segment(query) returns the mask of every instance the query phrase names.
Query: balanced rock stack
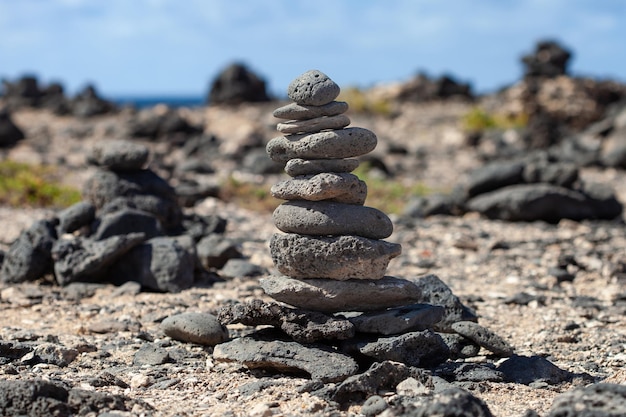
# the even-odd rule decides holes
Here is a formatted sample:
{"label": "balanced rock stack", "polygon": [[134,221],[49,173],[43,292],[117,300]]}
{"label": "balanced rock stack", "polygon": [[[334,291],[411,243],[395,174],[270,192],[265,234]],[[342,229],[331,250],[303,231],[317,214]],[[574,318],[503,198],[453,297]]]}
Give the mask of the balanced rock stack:
{"label": "balanced rock stack", "polygon": [[374,208],[364,206],[367,193],[367,185],[351,172],[360,164],[356,157],[372,152],[378,141],[374,133],[366,129],[348,126],[351,120],[343,114],[348,108],[347,103],[335,101],[340,91],[339,86],[322,72],[312,70],[298,77],[289,85],[288,96],[296,102],[278,109],[273,113],[276,117],[290,120],[277,125],[277,129],[286,135],[270,140],[266,149],[272,160],[285,164],[285,170],[292,178],[274,185],[271,190],[273,197],[288,200],[275,210],[273,217],[276,227],[284,233],[272,235],[270,248],[274,264],[282,274],[295,279],[323,279],[343,281],[353,279],[377,280],[383,278],[389,261],[401,253],[400,245],[381,240],[392,235],[393,225],[388,216]]}

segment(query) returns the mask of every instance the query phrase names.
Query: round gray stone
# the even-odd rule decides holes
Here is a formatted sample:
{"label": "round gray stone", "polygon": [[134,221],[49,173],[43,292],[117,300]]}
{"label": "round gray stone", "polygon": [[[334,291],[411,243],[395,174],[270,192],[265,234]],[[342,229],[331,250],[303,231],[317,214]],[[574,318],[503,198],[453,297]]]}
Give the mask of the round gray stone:
{"label": "round gray stone", "polygon": [[347,311],[374,311],[416,303],[422,297],[422,293],[414,283],[405,279],[388,276],[378,280],[352,280],[342,281],[323,279],[310,279],[302,280],[280,275],[273,275],[260,279],[260,284],[267,295],[276,300],[293,306],[327,313]]}
{"label": "round gray stone", "polygon": [[367,196],[367,185],[355,175],[348,173],[319,173],[321,174],[298,177],[280,182],[271,187],[271,193],[273,197],[286,200],[299,200],[316,201],[327,200],[340,203],[350,204],[363,205]]}
{"label": "round gray stone", "polygon": [[139,170],[146,164],[149,156],[149,151],[147,147],[141,144],[124,140],[109,140],[107,141],[101,141],[95,144],[87,158],[88,162],[94,165],[104,167],[114,171]]}
{"label": "round gray stone", "polygon": [[284,163],[293,158],[314,159],[328,159],[351,158],[366,154],[374,150],[377,144],[377,136],[369,130],[357,127],[349,127],[344,129],[308,134],[297,134],[273,138],[267,145],[266,150],[271,159],[279,163]]}
{"label": "round gray stone", "polygon": [[375,280],[383,277],[391,259],[401,254],[401,245],[380,240],[373,240],[358,236],[316,237],[294,234],[274,234],[270,241],[270,250],[274,264],[281,273],[296,278],[322,278],[338,280],[359,279]]}
{"label": "round gray stone", "polygon": [[497,356],[506,357],[510,356],[514,353],[514,349],[502,338],[488,329],[474,322],[468,321],[461,321],[451,325],[452,330],[465,337],[497,355]]}
{"label": "round gray stone", "polygon": [[291,103],[277,109],[273,112],[273,116],[280,119],[297,120],[305,120],[325,116],[333,116],[345,113],[348,109],[348,103],[341,101],[334,101],[321,106],[315,106],[303,105],[295,103]]}
{"label": "round gray stone", "polygon": [[288,161],[285,167],[285,172],[292,177],[303,175],[312,175],[327,172],[342,173],[347,172],[351,172],[358,167],[360,163],[358,159],[329,159],[307,160],[296,158]]}
{"label": "round gray stone", "polygon": [[318,236],[331,235],[354,235],[374,239],[383,239],[390,236],[393,231],[393,224],[387,215],[372,207],[321,201],[317,202],[305,201],[288,201],[277,207],[273,214],[273,220],[277,228],[286,233],[293,233]]}
{"label": "round gray stone", "polygon": [[288,85],[288,97],[298,104],[319,106],[327,104],[333,101],[340,94],[340,87],[325,74],[318,70],[309,70],[296,78]]}
{"label": "round gray stone", "polygon": [[216,316],[208,313],[197,313],[192,312],[174,315],[166,318],[161,324],[162,331],[168,336],[176,340],[209,346],[213,346],[228,340],[228,330],[218,320]]}
{"label": "round gray stone", "polygon": [[337,115],[337,116],[313,118],[314,119],[292,121],[278,124],[276,129],[280,132],[285,134],[318,132],[323,130],[332,129],[342,129],[350,124],[350,119],[344,115]]}

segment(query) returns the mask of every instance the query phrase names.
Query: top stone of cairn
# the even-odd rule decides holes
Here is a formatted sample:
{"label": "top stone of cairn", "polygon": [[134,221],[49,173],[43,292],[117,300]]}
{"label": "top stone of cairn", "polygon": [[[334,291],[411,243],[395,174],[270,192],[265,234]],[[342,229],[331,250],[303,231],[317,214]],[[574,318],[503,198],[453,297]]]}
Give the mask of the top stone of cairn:
{"label": "top stone of cairn", "polygon": [[316,70],[309,70],[296,78],[288,85],[288,97],[298,104],[303,105],[321,106],[332,102],[340,94],[340,87],[326,75],[320,71]]}

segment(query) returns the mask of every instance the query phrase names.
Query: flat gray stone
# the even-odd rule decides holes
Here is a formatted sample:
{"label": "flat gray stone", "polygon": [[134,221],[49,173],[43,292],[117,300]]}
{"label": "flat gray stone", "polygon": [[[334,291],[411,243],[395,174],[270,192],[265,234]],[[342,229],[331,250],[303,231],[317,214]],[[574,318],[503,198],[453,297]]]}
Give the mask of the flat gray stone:
{"label": "flat gray stone", "polygon": [[267,303],[257,298],[248,302],[224,305],[219,312],[219,321],[224,324],[232,324],[239,323],[249,326],[269,325],[278,328],[298,342],[303,343],[312,343],[317,341],[334,340],[345,340],[354,336],[354,327],[348,320],[338,317],[334,317],[315,311],[291,308],[271,302]]}
{"label": "flat gray stone", "polygon": [[334,129],[342,129],[350,124],[350,119],[344,115],[336,115],[338,116],[325,117],[321,117],[305,120],[296,120],[277,124],[277,130],[282,133],[286,134],[319,132],[323,130]]}
{"label": "flat gray stone", "polygon": [[547,359],[540,356],[523,356],[513,355],[498,365],[497,370],[504,374],[504,378],[507,382],[511,382],[528,385],[535,383],[546,383],[550,385],[556,385],[565,381],[569,381],[573,378],[575,374],[560,368]]}
{"label": "flat gray stone", "polygon": [[81,201],[70,206],[58,213],[59,223],[59,230],[60,234],[67,233],[71,233],[85,226],[89,226],[94,219],[96,210],[94,205],[86,201]]}
{"label": "flat gray stone", "polygon": [[354,326],[357,332],[390,335],[429,329],[443,318],[444,314],[444,308],[440,306],[436,306],[428,304],[415,304],[391,309],[358,314],[347,314],[347,318]]}
{"label": "flat gray stone", "polygon": [[274,234],[270,241],[270,250],[274,264],[281,273],[294,278],[323,278],[337,280],[360,279],[375,280],[383,277],[391,259],[397,256],[402,252],[399,244],[387,242],[382,240],[374,240],[358,236],[338,236],[334,237],[320,236],[309,236],[294,234]]}
{"label": "flat gray stone", "polygon": [[428,330],[423,331],[407,333],[400,335],[388,337],[382,337],[374,340],[366,339],[361,341],[357,339],[352,339],[342,343],[342,350],[349,353],[358,353],[382,362],[388,360],[422,368],[434,366],[448,359],[449,355],[449,350],[442,338],[438,334]]}
{"label": "flat gray stone", "polygon": [[298,104],[319,106],[327,104],[333,101],[340,94],[340,87],[325,74],[318,70],[309,70],[296,78],[288,85],[288,97]]}
{"label": "flat gray stone", "polygon": [[101,281],[109,266],[121,259],[130,251],[144,242],[146,238],[143,233],[130,233],[126,235],[119,235],[96,241],[80,238],[57,240],[52,249],[52,257],[54,261],[55,278],[60,285],[66,285],[72,282],[81,281]]}
{"label": "flat gray stone", "polygon": [[142,233],[149,239],[159,236],[163,236],[165,234],[157,217],[150,213],[141,210],[124,208],[120,210],[100,216],[97,227],[91,238],[95,240],[101,240],[118,235],[123,235],[131,233]]}
{"label": "flat gray stone", "polygon": [[115,171],[139,170],[145,165],[148,160],[149,154],[149,149],[144,145],[134,142],[123,140],[107,140],[97,142],[91,150],[87,158],[88,163]]}
{"label": "flat gray stone", "polygon": [[325,172],[331,172],[338,173],[351,172],[359,166],[360,162],[358,159],[328,159],[306,160],[300,158],[296,158],[288,161],[285,166],[285,172],[292,177],[303,175],[313,175]]}
{"label": "flat gray stone", "polygon": [[412,304],[422,297],[421,292],[415,284],[405,279],[387,276],[379,280],[354,280],[342,281],[323,279],[313,279],[299,280],[285,276],[273,275],[268,277],[260,279],[260,284],[266,294],[276,300],[287,304],[305,309],[331,313],[345,311],[372,311]]}
{"label": "flat gray stone", "polygon": [[316,118],[324,116],[335,116],[346,112],[349,106],[346,102],[340,101],[333,101],[329,103],[321,106],[302,105],[295,103],[291,103],[277,109],[273,112],[273,116],[280,119],[297,120],[304,120]]}
{"label": "flat gray stone", "polygon": [[377,144],[377,136],[369,130],[357,127],[349,127],[342,129],[309,134],[296,134],[274,138],[268,142],[266,150],[271,159],[279,163],[284,163],[293,158],[313,159],[346,158],[355,157],[366,154],[374,150]]}
{"label": "flat gray stone", "polygon": [[168,336],[176,340],[209,346],[213,346],[228,340],[228,331],[213,314],[204,313],[188,312],[167,317],[160,325],[162,331]]}
{"label": "flat gray stone", "polygon": [[213,353],[213,358],[219,362],[239,362],[252,369],[259,368],[276,370],[280,372],[306,372],[315,380],[320,380],[324,382],[339,382],[358,372],[358,366],[355,360],[349,356],[335,351],[325,345],[303,345],[299,343],[275,340],[271,341],[259,340],[252,337],[243,337],[216,346]]}
{"label": "flat gray stone", "polygon": [[363,205],[367,196],[367,185],[355,175],[348,173],[333,173],[325,172],[320,174],[303,176],[294,178],[280,182],[271,187],[271,193],[273,197],[286,200],[299,200],[316,201],[327,200],[340,203],[350,204]]}
{"label": "flat gray stone", "polygon": [[482,347],[490,351],[498,356],[505,357],[511,356],[514,352],[514,349],[502,338],[488,329],[475,322],[467,321],[460,321],[451,325],[452,330],[476,343]]}
{"label": "flat gray stone", "polygon": [[374,239],[383,239],[390,236],[393,231],[393,224],[387,215],[379,210],[371,207],[322,201],[318,202],[300,201],[288,201],[278,206],[273,213],[273,221],[277,228],[283,232],[317,236],[340,235],[354,235]]}

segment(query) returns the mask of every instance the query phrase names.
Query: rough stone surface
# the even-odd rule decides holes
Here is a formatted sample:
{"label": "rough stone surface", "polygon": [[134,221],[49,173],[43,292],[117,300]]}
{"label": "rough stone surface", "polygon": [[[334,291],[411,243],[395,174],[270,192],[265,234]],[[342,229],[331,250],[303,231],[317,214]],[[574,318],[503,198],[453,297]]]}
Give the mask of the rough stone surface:
{"label": "rough stone surface", "polygon": [[115,236],[99,241],[95,241],[78,237],[71,239],[62,239],[55,242],[51,252],[54,263],[55,278],[60,285],[66,285],[72,282],[81,281],[100,281],[106,272],[108,267],[121,259],[128,252],[145,241],[145,235],[141,233],[131,233]]}
{"label": "rough stone surface", "polygon": [[111,275],[122,282],[131,281],[140,282],[144,288],[160,291],[171,292],[178,292],[191,286],[194,280],[194,261],[190,253],[178,243],[176,239],[165,237],[158,237],[149,240],[129,251],[117,262],[111,268]]}
{"label": "rough stone surface", "polygon": [[277,228],[286,233],[294,233],[310,235],[355,235],[373,239],[383,239],[390,236],[393,231],[393,225],[388,216],[379,210],[371,207],[329,202],[289,201],[278,206],[275,210],[272,217]]}
{"label": "rough stone surface", "polygon": [[95,218],[95,206],[89,202],[81,201],[70,206],[58,213],[59,225],[58,229],[60,234],[67,233],[71,233],[83,227],[90,225]]}
{"label": "rough stone surface", "polygon": [[435,330],[446,332],[453,332],[450,324],[461,321],[477,321],[477,317],[475,313],[461,303],[459,299],[445,283],[435,275],[431,274],[425,276],[411,279],[412,284],[416,286],[421,296],[413,302],[420,303],[444,306],[445,312],[443,319],[434,326]]}
{"label": "rough stone surface", "polygon": [[279,163],[284,163],[293,158],[314,159],[341,158],[350,158],[360,156],[370,152],[377,146],[377,138],[375,134],[367,129],[356,127],[350,127],[345,129],[308,134],[299,134],[277,137],[268,142],[266,150],[271,159]]}
{"label": "rough stone surface", "polygon": [[0,270],[0,281],[8,283],[15,283],[36,280],[48,272],[51,272],[53,267],[51,253],[52,247],[57,238],[54,221],[41,220],[34,223],[20,234],[17,240],[12,243],[6,254]]}
{"label": "rough stone surface", "polygon": [[297,200],[318,201],[323,200],[341,203],[361,205],[364,203],[367,196],[367,185],[355,175],[348,173],[333,173],[325,172],[320,174],[297,177],[277,183],[271,187],[271,193],[273,197],[286,200]]}
{"label": "rough stone surface", "polygon": [[300,120],[304,120],[326,116],[333,116],[341,114],[348,110],[348,103],[341,101],[333,101],[327,104],[319,106],[302,105],[297,103],[291,103],[274,110],[273,115],[274,117],[283,119]]}
{"label": "rough stone surface", "polygon": [[319,279],[298,280],[285,276],[272,275],[259,281],[266,294],[278,301],[301,308],[325,312],[358,311],[373,311],[415,303],[422,298],[422,293],[414,283],[408,280],[387,276],[379,280],[356,280],[342,281]]}
{"label": "rough stone surface", "polygon": [[361,401],[370,396],[385,390],[393,391],[397,385],[408,378],[414,378],[420,381],[427,387],[432,388],[432,381],[428,372],[418,368],[408,366],[402,363],[385,360],[371,365],[369,369],[362,373],[348,378],[338,385],[336,389],[331,396],[331,400],[343,403]]}
{"label": "rough stone surface", "polygon": [[185,342],[189,342],[209,346],[213,346],[228,340],[228,330],[218,320],[216,316],[208,313],[202,313],[188,312],[167,317],[161,324],[161,330],[165,334],[173,339]]}
{"label": "rough stone surface", "polygon": [[623,416],[626,409],[626,386],[621,384],[601,383],[597,383],[588,386],[575,389],[561,394],[556,397],[548,414],[547,417],[618,417]]}
{"label": "rough stone surface", "polygon": [[92,237],[95,240],[101,240],[118,235],[124,235],[130,233],[142,233],[149,239],[154,237],[161,236],[165,234],[158,219],[154,215],[140,210],[132,209],[122,209],[118,211],[102,215],[98,220],[98,225]]}
{"label": "rough stone surface", "polygon": [[428,367],[436,365],[448,359],[449,355],[448,347],[439,335],[429,330],[406,333],[397,336],[383,337],[374,340],[368,339],[360,340],[356,338],[342,343],[342,347],[345,352],[358,353],[378,361],[382,361],[386,360],[400,362],[410,366]]}
{"label": "rough stone surface", "polygon": [[296,78],[289,84],[287,92],[290,99],[301,105],[307,105],[320,106],[325,105],[331,102],[340,94],[340,87],[326,75],[318,70],[309,70]]}
{"label": "rough stone surface", "polygon": [[358,369],[356,362],[349,356],[335,351],[323,345],[305,345],[295,342],[289,342],[277,340],[257,340],[252,337],[242,337],[216,346],[212,357],[217,361],[223,362],[237,361],[252,369],[257,368],[272,369],[281,372],[303,372],[309,374],[312,379],[319,380],[323,382],[339,382],[356,373]]}
{"label": "rough stone surface", "polygon": [[96,143],[87,157],[88,163],[115,171],[139,170],[147,163],[149,156],[149,149],[145,146],[138,143],[125,140],[111,140]]}
{"label": "rough stone surface", "polygon": [[220,269],[231,259],[242,258],[242,255],[236,243],[220,234],[213,233],[204,237],[197,243],[196,247],[197,255],[202,265],[207,269],[212,268]]}
{"label": "rough stone surface", "polygon": [[304,175],[313,175],[326,172],[337,173],[351,172],[358,167],[360,163],[358,159],[328,159],[306,160],[299,158],[295,158],[288,161],[285,166],[285,172],[292,177]]}
{"label": "rough stone surface", "polygon": [[344,313],[350,322],[354,325],[357,332],[387,335],[398,334],[413,331],[425,330],[431,328],[443,318],[444,314],[444,308],[440,306],[436,306],[428,304],[414,304],[385,310],[359,314],[355,315]]}
{"label": "rough stone surface", "polygon": [[380,240],[374,240],[356,236],[343,236],[329,237],[292,234],[274,234],[270,241],[270,249],[275,266],[283,274],[296,278],[324,278],[337,280],[360,279],[373,280],[382,278],[391,259],[399,255],[401,251],[401,245]]}
{"label": "rough stone surface", "polygon": [[320,312],[289,308],[275,303],[266,303],[258,299],[247,302],[223,306],[219,313],[219,320],[224,324],[240,323],[249,326],[270,325],[278,328],[298,342],[305,343],[328,340],[344,340],[354,336],[354,326],[347,320],[326,315]]}
{"label": "rough stone surface", "polygon": [[14,381],[4,380],[0,382],[0,414],[7,416],[16,416],[20,415],[37,416],[49,416],[54,415],[60,417],[68,417],[73,414],[71,408],[67,405],[68,391],[63,387],[49,381],[39,380],[34,380]]}
{"label": "rough stone surface", "polygon": [[407,406],[400,409],[396,410],[390,415],[396,417],[419,417],[442,416],[493,417],[493,415],[486,404],[480,399],[463,389],[454,387],[455,388],[449,388],[437,393],[432,397],[427,397],[418,402],[412,402]]}
{"label": "rough stone surface", "polygon": [[342,129],[350,124],[350,119],[344,115],[336,115],[338,116],[322,117],[305,120],[299,120],[281,123],[277,124],[277,130],[284,134],[317,132],[330,129]]}
{"label": "rough stone surface", "polygon": [[515,350],[506,341],[496,334],[477,323],[469,321],[460,321],[451,325],[451,327],[454,331],[471,340],[498,356],[505,357],[511,356]]}
{"label": "rough stone surface", "polygon": [[499,365],[497,369],[504,374],[505,380],[528,385],[533,383],[540,382],[555,385],[571,379],[573,375],[569,372],[558,367],[548,360],[539,356],[523,356],[513,355]]}

